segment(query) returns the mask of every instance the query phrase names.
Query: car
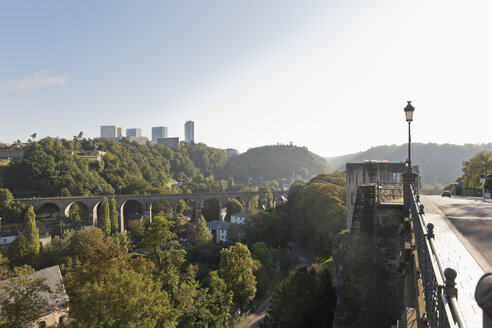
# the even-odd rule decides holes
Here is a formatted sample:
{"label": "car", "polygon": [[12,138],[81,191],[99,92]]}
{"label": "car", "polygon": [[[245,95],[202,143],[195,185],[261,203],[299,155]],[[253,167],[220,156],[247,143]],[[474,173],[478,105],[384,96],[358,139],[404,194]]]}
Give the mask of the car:
{"label": "car", "polygon": [[443,191],[441,195],[443,197],[451,197],[451,193],[448,191]]}

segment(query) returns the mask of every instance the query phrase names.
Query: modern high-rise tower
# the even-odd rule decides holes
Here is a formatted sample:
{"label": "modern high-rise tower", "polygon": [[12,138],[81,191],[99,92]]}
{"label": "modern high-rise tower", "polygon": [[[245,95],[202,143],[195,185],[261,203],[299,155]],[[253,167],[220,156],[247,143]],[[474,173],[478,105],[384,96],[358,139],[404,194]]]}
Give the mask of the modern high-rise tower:
{"label": "modern high-rise tower", "polygon": [[121,133],[121,127],[118,127],[114,125],[110,126],[101,126],[101,138],[104,139],[116,139],[122,136]]}
{"label": "modern high-rise tower", "polygon": [[192,121],[187,121],[185,124],[185,142],[194,144],[194,122]]}
{"label": "modern high-rise tower", "polygon": [[166,127],[160,126],[162,127],[152,127],[152,142],[157,142],[157,139],[160,138],[167,138],[168,136],[168,128]]}
{"label": "modern high-rise tower", "polygon": [[132,128],[130,129],[126,129],[126,137],[141,137],[142,135],[142,130],[139,128]]}

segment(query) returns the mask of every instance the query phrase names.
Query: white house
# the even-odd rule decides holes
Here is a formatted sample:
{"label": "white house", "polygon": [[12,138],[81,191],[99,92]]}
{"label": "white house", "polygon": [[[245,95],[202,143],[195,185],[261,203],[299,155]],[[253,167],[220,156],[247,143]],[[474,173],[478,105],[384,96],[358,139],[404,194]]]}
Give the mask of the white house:
{"label": "white house", "polygon": [[231,223],[236,224],[245,224],[245,221],[248,216],[248,214],[243,212],[239,212],[231,215]]}
{"label": "white house", "polygon": [[227,242],[227,231],[229,228],[231,224],[230,222],[221,221],[217,220],[213,220],[206,223],[207,228],[209,232],[213,237],[213,241],[214,239],[216,243],[223,243]]}

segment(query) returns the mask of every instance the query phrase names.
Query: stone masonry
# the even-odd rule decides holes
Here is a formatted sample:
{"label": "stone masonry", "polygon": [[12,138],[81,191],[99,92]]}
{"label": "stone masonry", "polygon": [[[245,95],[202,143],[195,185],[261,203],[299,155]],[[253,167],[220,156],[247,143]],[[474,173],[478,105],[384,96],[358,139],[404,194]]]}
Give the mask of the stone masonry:
{"label": "stone masonry", "polygon": [[335,267],[337,298],[337,305],[333,327],[341,328],[378,327],[390,327],[400,318],[404,297],[404,283],[401,271],[401,254],[404,247],[403,231],[404,213],[401,203],[377,204],[377,187],[374,183],[369,185],[360,185],[357,190],[357,195],[350,232],[340,235],[334,247],[333,256]]}

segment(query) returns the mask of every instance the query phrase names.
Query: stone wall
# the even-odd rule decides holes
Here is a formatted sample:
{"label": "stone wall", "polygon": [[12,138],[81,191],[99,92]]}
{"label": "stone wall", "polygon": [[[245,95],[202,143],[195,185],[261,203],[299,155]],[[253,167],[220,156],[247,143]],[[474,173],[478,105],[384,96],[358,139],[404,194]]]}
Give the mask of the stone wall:
{"label": "stone wall", "polygon": [[357,199],[354,209],[351,231],[347,233],[340,235],[334,247],[333,256],[335,267],[337,298],[337,307],[333,327],[343,328],[368,327],[390,327],[399,320],[403,304],[403,276],[400,270],[401,253],[404,248],[404,241],[402,234],[404,218],[402,204],[378,204],[376,185],[360,185],[357,190]]}
{"label": "stone wall", "polygon": [[[374,162],[368,161],[370,162],[358,163],[346,163],[346,170],[347,184],[346,193],[347,215],[347,231],[351,230],[353,214],[356,198],[357,189],[359,185],[365,184],[376,183],[379,181],[380,185],[388,186],[386,185],[400,184],[403,180],[401,175],[406,169],[405,163]],[[419,169],[416,166],[415,169]]]}

